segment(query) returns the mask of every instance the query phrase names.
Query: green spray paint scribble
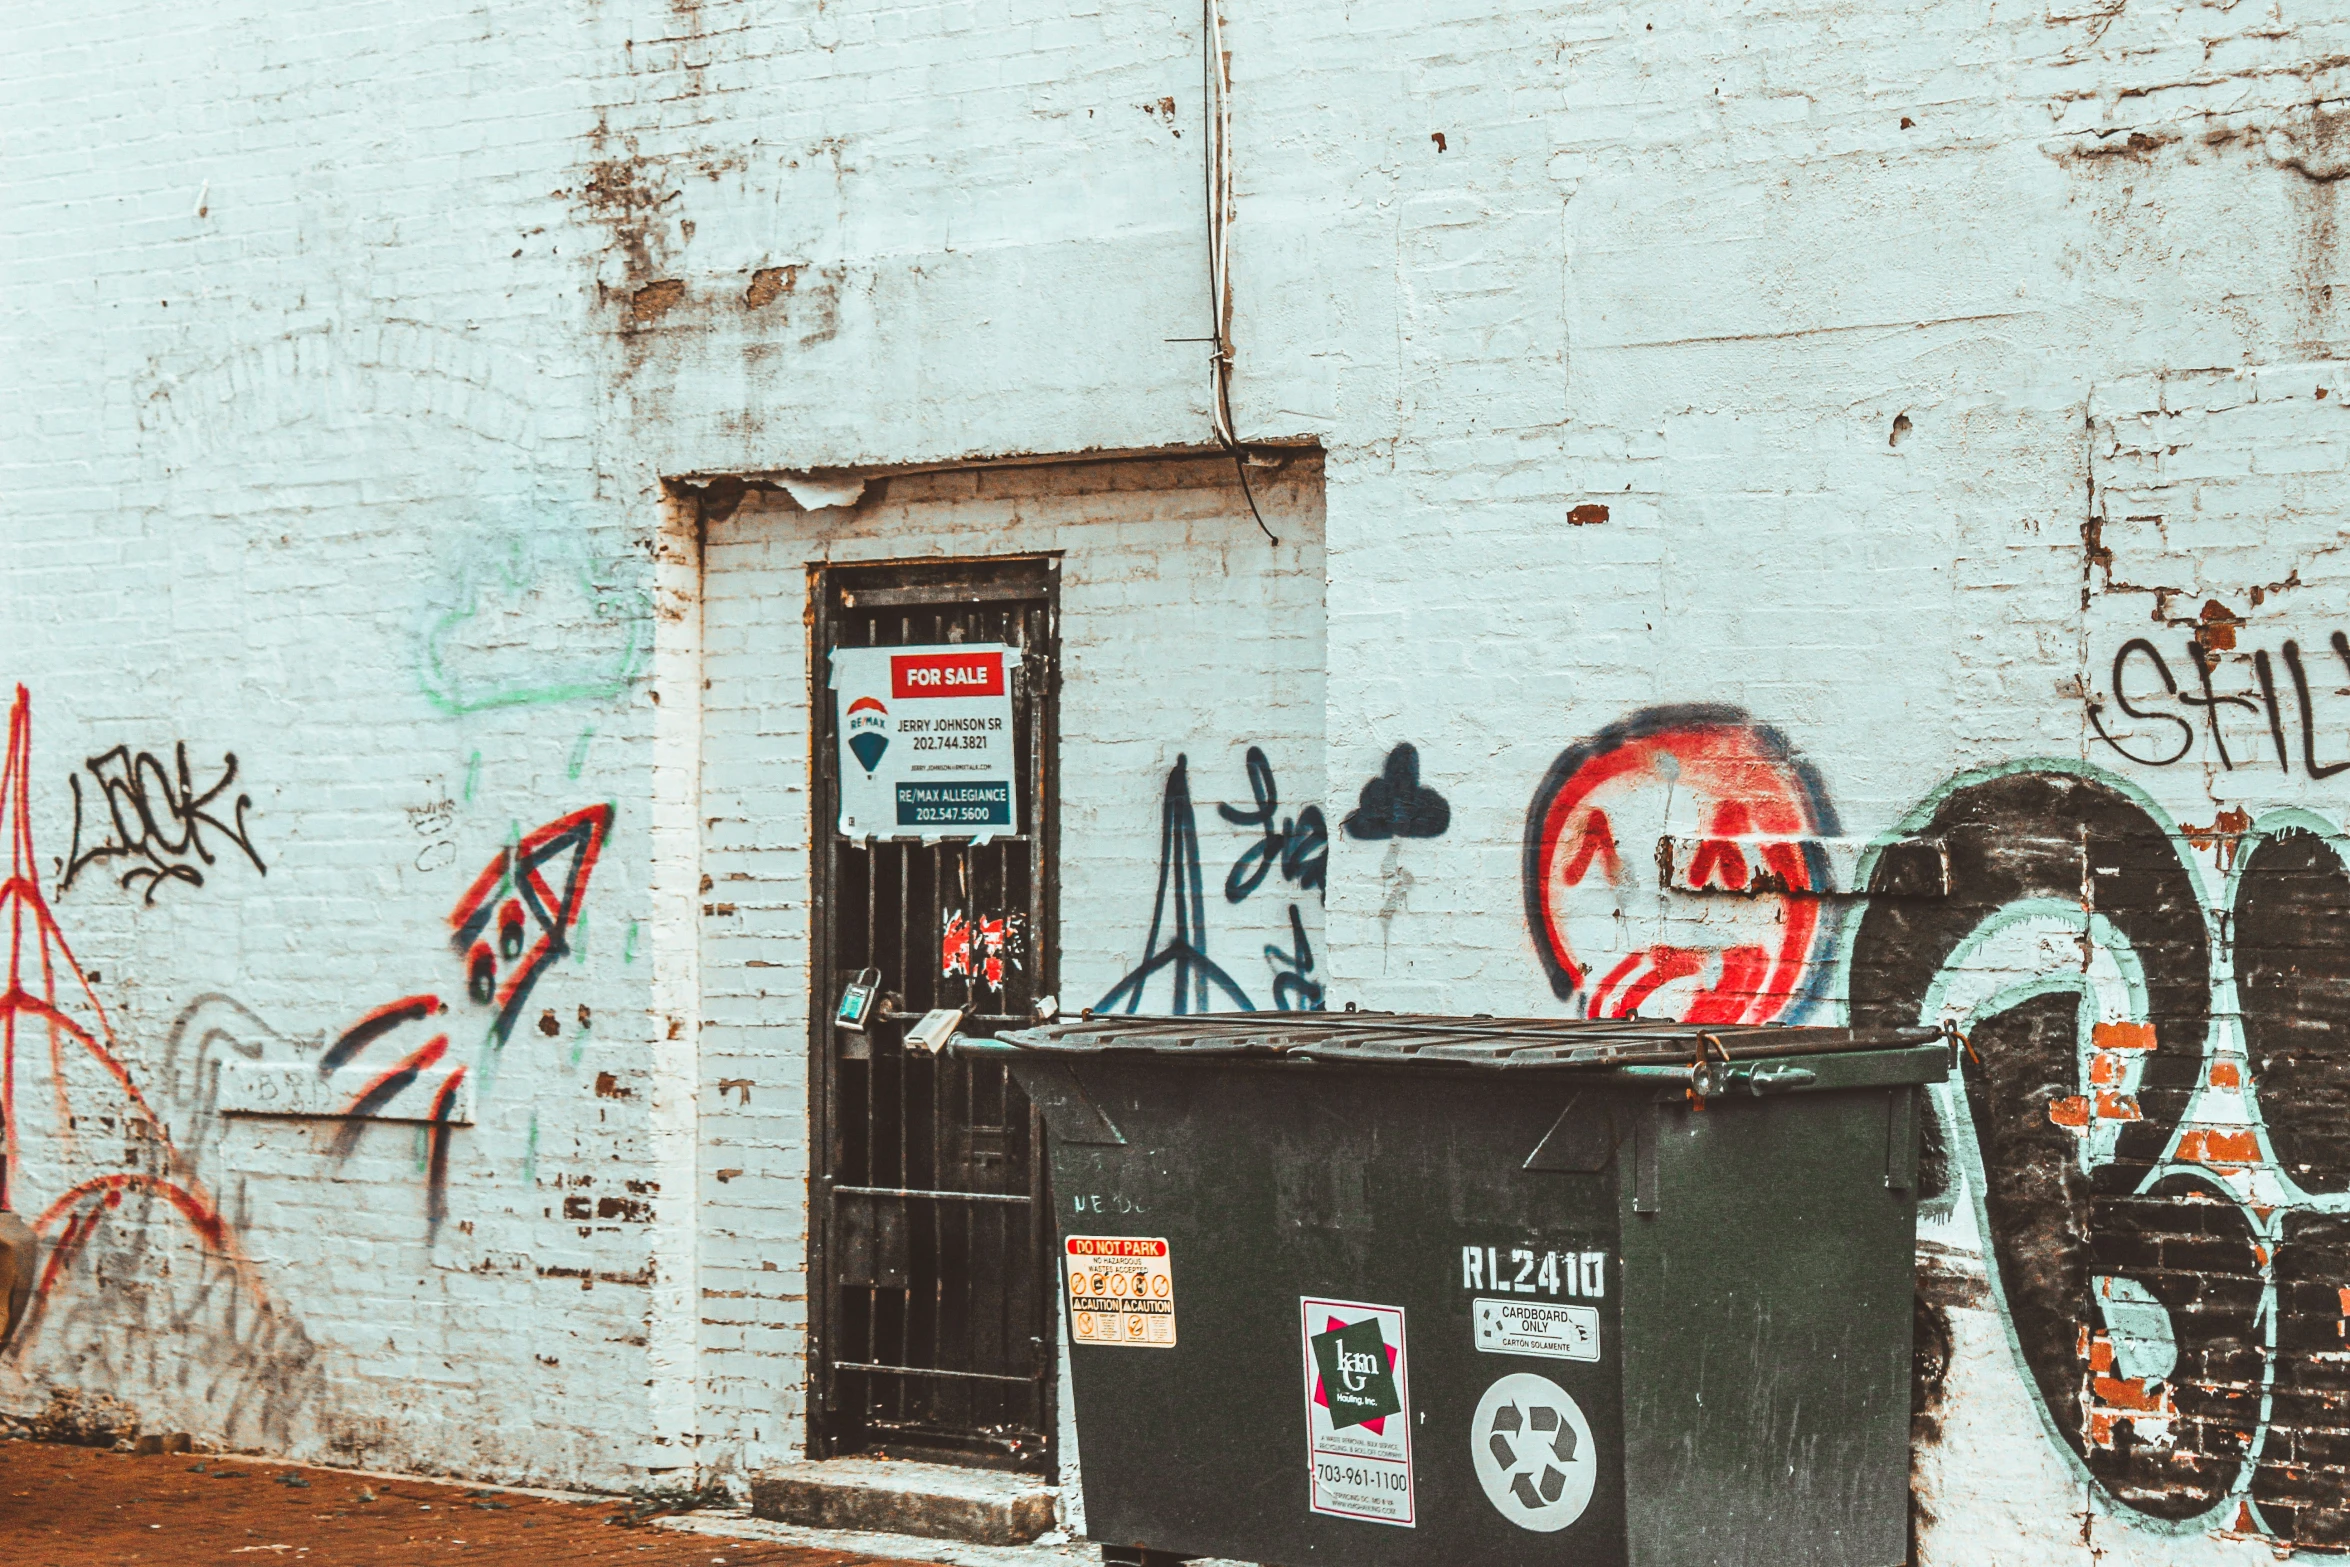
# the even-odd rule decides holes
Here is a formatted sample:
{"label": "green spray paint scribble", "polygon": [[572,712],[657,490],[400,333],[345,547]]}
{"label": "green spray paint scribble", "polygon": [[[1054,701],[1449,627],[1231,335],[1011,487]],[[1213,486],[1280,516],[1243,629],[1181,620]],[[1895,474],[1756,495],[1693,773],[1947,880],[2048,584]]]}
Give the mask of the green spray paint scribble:
{"label": "green spray paint scribble", "polygon": [[584,767],[590,743],[596,733],[596,726],[590,723],[582,731],[576,742],[569,760],[567,777],[572,780],[578,780]]}
{"label": "green spray paint scribble", "polygon": [[621,578],[634,563],[626,557],[592,559],[574,537],[559,532],[518,530],[489,540],[461,567],[431,613],[421,634],[419,685],[428,702],[447,715],[520,705],[611,698],[626,692],[644,669],[651,647],[652,604],[649,594]]}
{"label": "green spray paint scribble", "polygon": [[426,1124],[420,1123],[414,1129],[414,1155],[416,1171],[420,1174],[427,1173],[429,1166],[429,1131]]}
{"label": "green spray paint scribble", "polygon": [[464,802],[468,804],[472,803],[476,794],[482,763],[482,754],[477,748],[470,754],[462,792]]}
{"label": "green spray paint scribble", "polygon": [[636,960],[640,927],[638,920],[631,918],[626,932],[622,957],[624,964],[631,964]]}
{"label": "green spray paint scribble", "polygon": [[535,1187],[535,1173],[539,1139],[539,1121],[535,1108],[530,1118],[523,1169],[523,1179],[526,1187]]}
{"label": "green spray paint scribble", "polygon": [[502,1058],[503,1044],[496,1036],[494,1017],[484,1025],[472,1072],[478,1103],[492,1093],[497,1085]]}

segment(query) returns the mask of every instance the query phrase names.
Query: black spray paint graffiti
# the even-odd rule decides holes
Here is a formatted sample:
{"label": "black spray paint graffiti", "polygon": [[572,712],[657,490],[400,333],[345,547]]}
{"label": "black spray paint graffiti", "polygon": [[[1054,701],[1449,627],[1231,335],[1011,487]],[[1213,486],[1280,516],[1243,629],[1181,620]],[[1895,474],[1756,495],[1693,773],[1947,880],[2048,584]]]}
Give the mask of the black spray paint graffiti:
{"label": "black spray paint graffiti", "polygon": [[1288,910],[1293,950],[1285,951],[1269,943],[1264,947],[1264,957],[1274,968],[1274,1004],[1278,1011],[1318,1011],[1324,1009],[1324,986],[1311,978],[1315,963],[1298,904],[1291,903]]}
{"label": "black spray paint graffiti", "polygon": [[243,854],[257,871],[266,876],[266,866],[253,846],[245,818],[252,804],[250,796],[239,792],[231,805],[223,799],[236,779],[238,763],[234,753],[224,753],[220,776],[199,794],[190,768],[186,743],[177,744],[172,768],[150,752],[130,753],[124,745],[86,759],[85,766],[107,811],[111,835],[83,849],[84,797],[80,773],[69,778],[74,804],[72,843],[57,889],[61,896],[88,865],[119,860],[137,861],[119,872],[119,884],[128,890],[144,884],[144,901],[150,905],[166,880],[202,886],[203,871],[218,858],[205,838],[208,831]]}
{"label": "black spray paint graffiti", "polygon": [[1400,743],[1391,750],[1380,775],[1364,783],[1355,810],[1347,814],[1342,825],[1347,835],[1357,839],[1430,838],[1443,835],[1449,827],[1450,809],[1442,794],[1420,783],[1418,750],[1411,743]]}
{"label": "black spray paint graffiti", "polygon": [[[1179,755],[1168,775],[1162,797],[1160,853],[1154,903],[1142,961],[1097,1001],[1094,1010],[1138,1012],[1150,981],[1163,970],[1171,972],[1173,1013],[1204,1011],[1221,1002],[1241,1011],[1258,1009],[1240,985],[1207,954],[1206,908],[1195,813],[1189,790],[1187,757]],[[1228,873],[1224,889],[1228,902],[1242,902],[1278,868],[1283,879],[1311,892],[1323,888],[1327,862],[1327,829],[1320,808],[1309,805],[1294,819],[1278,817],[1278,785],[1261,748],[1250,746],[1245,757],[1254,803],[1248,811],[1221,804],[1218,812],[1230,823],[1261,828],[1261,836],[1240,854]],[[1274,1005],[1280,1010],[1320,1010],[1325,988],[1312,977],[1316,963],[1297,903],[1290,904],[1291,950],[1267,943],[1262,951],[1273,970]]]}
{"label": "black spray paint graffiti", "polygon": [[[2310,779],[2322,781],[2350,769],[2350,748],[2334,760],[2320,760],[2318,698],[2339,690],[2326,676],[2324,655],[2305,651],[2292,638],[2283,641],[2274,659],[2265,647],[2251,653],[2252,688],[2236,691],[2219,690],[2223,652],[2235,648],[2234,622],[2209,622],[2185,640],[2181,659],[2192,683],[2185,682],[2153,642],[2141,637],[2124,642],[2114,655],[2109,682],[2112,704],[2123,718],[2154,727],[2136,730],[2110,718],[2106,702],[2088,699],[2085,711],[2094,734],[2113,752],[2134,763],[2163,768],[2187,759],[2203,733],[2223,771],[2260,764],[2263,739],[2272,748],[2277,765],[2290,774],[2297,764]],[[2350,637],[2337,630],[2328,637],[2332,657],[2350,674]],[[2224,711],[2247,715],[2239,721],[2233,750],[2222,717]],[[2279,688],[2288,682],[2291,719]],[[2287,737],[2297,719],[2298,747]],[[2343,724],[2344,739],[2350,742],[2350,723]]]}
{"label": "black spray paint graffiti", "polygon": [[2350,959],[2350,871],[2339,831],[2290,811],[2209,850],[2228,874],[2223,909],[2208,912],[2186,834],[2124,782],[2076,765],[2048,762],[1960,777],[1910,815],[1900,831],[1948,853],[1947,898],[1870,900],[1849,946],[1851,1020],[1860,1027],[1954,1020],[1968,1040],[1953,1134],[1971,1153],[1994,1274],[2030,1380],[2073,1457],[2117,1504],[2141,1515],[2326,1548],[2350,1546],[2350,1397],[2344,1375],[2350,1305],[2350,1217],[2329,1210],[2350,1185]]}
{"label": "black spray paint graffiti", "polygon": [[[1187,758],[1180,755],[1168,774],[1162,798],[1160,855],[1154,903],[1142,962],[1096,1002],[1096,1011],[1139,1011],[1147,983],[1163,969],[1172,971],[1174,1013],[1208,1010],[1211,990],[1239,1010],[1254,1010],[1254,1005],[1229,974],[1207,957],[1204,889],[1194,812],[1188,785]],[[1166,946],[1161,946],[1161,933],[1168,928],[1172,900],[1172,926]]]}
{"label": "black spray paint graffiti", "polygon": [[1278,790],[1269,762],[1260,748],[1252,746],[1246,751],[1245,768],[1254,798],[1254,808],[1244,812],[1224,803],[1217,808],[1223,819],[1236,825],[1261,827],[1262,837],[1239,856],[1225,878],[1226,901],[1238,904],[1258,888],[1277,865],[1283,878],[1310,892],[1324,888],[1328,855],[1326,819],[1318,806],[1309,804],[1295,819],[1278,818]]}

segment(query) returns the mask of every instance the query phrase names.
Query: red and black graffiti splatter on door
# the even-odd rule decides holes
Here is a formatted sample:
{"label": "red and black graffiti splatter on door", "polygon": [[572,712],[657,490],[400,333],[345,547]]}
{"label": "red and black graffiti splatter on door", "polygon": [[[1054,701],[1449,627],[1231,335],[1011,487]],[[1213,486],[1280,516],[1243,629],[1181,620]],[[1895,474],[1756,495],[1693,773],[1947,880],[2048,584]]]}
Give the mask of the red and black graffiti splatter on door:
{"label": "red and black graffiti splatter on door", "polygon": [[[906,1046],[907,1026],[932,1008],[962,1008],[964,1033],[982,1036],[1026,1023],[1053,989],[1057,559],[826,568],[813,578],[815,960],[811,963],[814,1144],[819,1161],[812,1187],[811,1453],[883,1452],[1050,1470],[1056,1354],[1042,1245],[1049,1236],[1036,1114],[1001,1068]],[[988,838],[846,838],[838,829],[842,732],[827,672],[834,648],[1005,644],[1016,752],[1011,829]],[[842,990],[871,969],[880,986],[863,1032],[835,1025]],[[866,753],[851,722],[850,765],[869,765]]]}

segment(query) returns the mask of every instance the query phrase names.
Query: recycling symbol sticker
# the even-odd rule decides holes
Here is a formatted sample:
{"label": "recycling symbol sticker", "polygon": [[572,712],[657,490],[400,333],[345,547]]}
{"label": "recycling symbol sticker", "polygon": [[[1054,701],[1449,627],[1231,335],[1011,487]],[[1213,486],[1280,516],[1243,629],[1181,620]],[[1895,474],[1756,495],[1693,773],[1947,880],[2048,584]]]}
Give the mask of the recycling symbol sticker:
{"label": "recycling symbol sticker", "polygon": [[1508,1521],[1527,1531],[1549,1533],[1568,1527],[1586,1510],[1595,1487],[1598,1465],[1591,1429],[1575,1400],[1554,1382],[1530,1372],[1502,1376],[1487,1389],[1474,1414],[1471,1439],[1476,1473],[1489,1501]]}

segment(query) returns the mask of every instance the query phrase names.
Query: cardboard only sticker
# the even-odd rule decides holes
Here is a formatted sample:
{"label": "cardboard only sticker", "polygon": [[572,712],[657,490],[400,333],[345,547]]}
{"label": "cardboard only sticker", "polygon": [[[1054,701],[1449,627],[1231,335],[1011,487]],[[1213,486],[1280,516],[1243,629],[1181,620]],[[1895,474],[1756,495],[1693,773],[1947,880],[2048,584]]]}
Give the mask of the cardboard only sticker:
{"label": "cardboard only sticker", "polygon": [[1404,1308],[1307,1297],[1300,1300],[1310,1475],[1309,1506],[1314,1513],[1414,1528],[1415,1510]]}
{"label": "cardboard only sticker", "polygon": [[851,839],[969,837],[978,842],[1017,830],[1016,758],[1010,672],[1023,661],[1020,648],[998,644],[945,644],[898,647],[838,647],[830,655],[839,744],[839,831]]}
{"label": "cardboard only sticker", "polygon": [[1170,1245],[1165,1238],[1070,1236],[1065,1243],[1065,1274],[1069,1297],[1071,1342],[1149,1348],[1173,1348],[1177,1341]]}
{"label": "cardboard only sticker", "polygon": [[1595,1308],[1573,1304],[1538,1303],[1478,1298],[1474,1300],[1475,1347],[1480,1351],[1589,1362],[1600,1360],[1600,1315]]}

